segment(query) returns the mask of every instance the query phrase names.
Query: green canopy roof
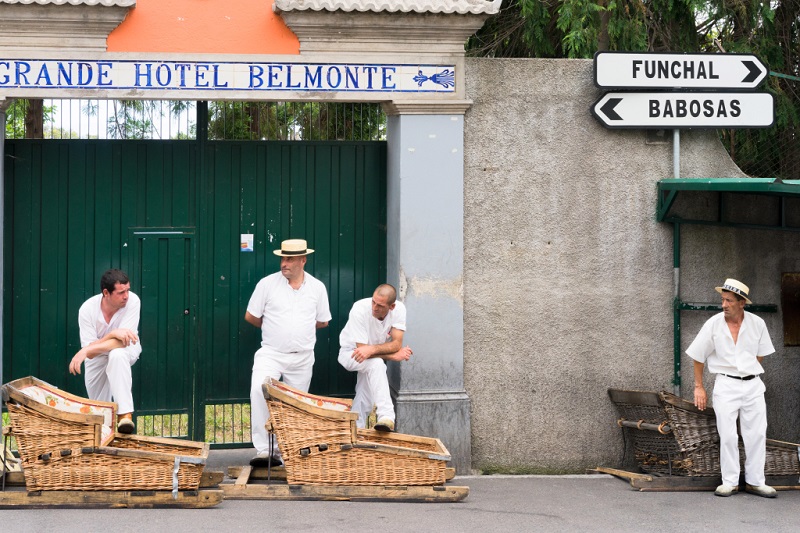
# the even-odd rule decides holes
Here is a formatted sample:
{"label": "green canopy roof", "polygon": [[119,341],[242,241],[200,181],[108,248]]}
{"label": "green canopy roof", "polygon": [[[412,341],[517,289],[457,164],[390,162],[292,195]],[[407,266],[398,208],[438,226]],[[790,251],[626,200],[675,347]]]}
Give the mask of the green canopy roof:
{"label": "green canopy roof", "polygon": [[[671,178],[658,181],[658,197],[657,220],[662,222],[705,224],[755,228],[800,231],[800,227],[787,226],[783,214],[786,198],[800,198],[800,180],[780,180],[773,178]],[[779,197],[776,209],[780,210],[780,223],[772,224],[743,224],[724,219],[722,207],[718,208],[707,217],[700,219],[684,218],[672,212],[676,199],[680,196],[695,195],[697,193],[717,193],[721,206],[726,197],[734,195],[762,195]]]}

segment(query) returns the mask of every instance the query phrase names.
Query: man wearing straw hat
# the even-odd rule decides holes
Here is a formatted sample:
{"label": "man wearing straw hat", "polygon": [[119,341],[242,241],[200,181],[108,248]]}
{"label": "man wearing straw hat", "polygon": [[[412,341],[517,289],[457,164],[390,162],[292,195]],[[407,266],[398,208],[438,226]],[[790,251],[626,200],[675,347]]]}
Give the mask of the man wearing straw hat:
{"label": "man wearing straw hat", "polygon": [[250,300],[244,317],[247,322],[261,329],[262,335],[261,348],[255,353],[250,389],[252,439],[257,455],[249,462],[253,466],[278,466],[282,464],[276,441],[271,444],[265,427],[269,414],[261,386],[267,378],[281,379],[288,385],[307,392],[311,381],[317,329],[326,327],[331,318],[327,292],[323,283],[304,271],[307,255],[314,252],[303,239],[291,239],[282,241],[280,250],[275,250],[274,254],[281,257],[280,271],[261,279],[256,286]]}
{"label": "man wearing straw hat", "polygon": [[720,460],[722,483],[715,491],[716,496],[730,496],[738,491],[740,471],[737,424],[738,417],[746,455],[745,470],[746,491],[767,498],[776,498],[776,490],[765,483],[766,434],[767,422],[764,394],[765,386],[760,377],[764,371],[761,365],[763,358],[775,351],[763,319],[744,310],[745,304],[750,304],[749,287],[737,280],[728,278],[721,287],[716,287],[722,298],[722,312],[710,318],[704,325],[686,352],[694,361],[694,374],[695,380],[694,401],[699,410],[704,410],[707,405],[707,397],[703,382],[704,364],[708,364],[709,372],[717,375],[713,392],[713,403],[720,440]]}

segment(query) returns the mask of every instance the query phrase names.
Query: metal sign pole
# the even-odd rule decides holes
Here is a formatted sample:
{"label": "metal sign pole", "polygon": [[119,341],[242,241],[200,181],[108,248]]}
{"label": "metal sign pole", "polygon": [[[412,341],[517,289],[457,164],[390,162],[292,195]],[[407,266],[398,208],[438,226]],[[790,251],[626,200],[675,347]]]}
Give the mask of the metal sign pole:
{"label": "metal sign pole", "polygon": [[673,129],[673,154],[674,176],[676,179],[680,178],[680,129]]}

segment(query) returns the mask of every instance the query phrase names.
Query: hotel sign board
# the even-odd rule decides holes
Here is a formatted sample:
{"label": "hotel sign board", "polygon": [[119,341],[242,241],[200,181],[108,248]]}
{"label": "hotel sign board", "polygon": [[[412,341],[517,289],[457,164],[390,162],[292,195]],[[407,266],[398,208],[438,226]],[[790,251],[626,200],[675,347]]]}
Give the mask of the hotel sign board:
{"label": "hotel sign board", "polygon": [[23,91],[33,91],[40,96],[50,94],[63,96],[64,92],[93,90],[134,92],[141,96],[154,91],[198,92],[297,93],[455,93],[456,65],[355,63],[253,62],[214,61],[173,61],[117,59],[8,59],[0,57],[0,95],[14,95]]}
{"label": "hotel sign board", "polygon": [[717,90],[752,90],[759,86],[770,72],[757,56],[746,54],[693,54],[614,52],[598,52],[595,56],[595,84],[602,88],[627,89],[694,89]]}

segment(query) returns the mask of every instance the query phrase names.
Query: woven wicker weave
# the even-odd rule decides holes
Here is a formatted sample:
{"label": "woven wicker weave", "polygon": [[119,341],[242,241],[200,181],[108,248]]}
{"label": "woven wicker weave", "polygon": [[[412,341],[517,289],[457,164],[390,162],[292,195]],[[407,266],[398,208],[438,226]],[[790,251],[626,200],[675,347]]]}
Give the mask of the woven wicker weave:
{"label": "woven wicker weave", "polygon": [[283,454],[288,484],[370,485],[440,485],[445,483],[445,466],[450,457],[448,451],[438,439],[391,433],[380,433],[373,430],[356,430],[358,413],[324,408],[306,399],[310,395],[276,382],[264,384],[264,390],[270,412],[270,423]]}
{"label": "woven wicker weave", "polygon": [[[632,438],[637,462],[644,472],[704,477],[720,476],[719,439],[714,411],[711,407],[701,411],[690,402],[667,392],[627,391],[610,389],[609,394],[623,419],[658,424],[666,422],[672,431],[665,435],[652,431],[625,428],[626,436]],[[775,440],[767,439],[765,475],[800,475],[799,445]],[[744,466],[745,455],[744,448],[740,439],[740,461]],[[672,470],[668,468],[671,460]]]}
{"label": "woven wicker weave", "polygon": [[107,446],[101,446],[100,427],[103,423],[103,416],[63,412],[35,401],[21,392],[18,387],[35,382],[36,386],[56,388],[33,378],[24,378],[5,385],[3,391],[11,421],[11,433],[16,439],[28,491],[50,490],[174,490],[173,472],[178,461],[178,490],[197,490],[209,451],[209,444],[189,441],[117,434]]}

